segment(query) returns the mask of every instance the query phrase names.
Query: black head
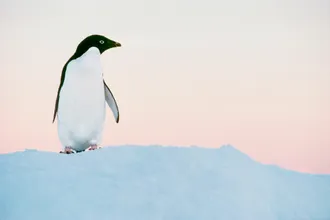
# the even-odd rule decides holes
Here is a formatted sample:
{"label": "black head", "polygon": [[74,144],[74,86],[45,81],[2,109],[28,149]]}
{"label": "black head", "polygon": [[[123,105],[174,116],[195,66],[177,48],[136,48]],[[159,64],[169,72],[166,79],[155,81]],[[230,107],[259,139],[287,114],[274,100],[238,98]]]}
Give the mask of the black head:
{"label": "black head", "polygon": [[87,37],[78,45],[78,46],[75,53],[76,56],[80,56],[86,52],[86,51],[92,47],[94,47],[98,48],[101,54],[105,51],[111,48],[118,47],[122,46],[121,45],[120,43],[116,42],[105,37],[101,35],[92,35]]}

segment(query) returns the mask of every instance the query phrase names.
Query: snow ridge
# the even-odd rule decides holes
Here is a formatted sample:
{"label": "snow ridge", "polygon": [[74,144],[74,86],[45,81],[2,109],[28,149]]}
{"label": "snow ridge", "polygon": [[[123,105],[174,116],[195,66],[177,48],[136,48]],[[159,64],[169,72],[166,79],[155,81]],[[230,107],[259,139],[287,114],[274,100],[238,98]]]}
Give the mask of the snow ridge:
{"label": "snow ridge", "polygon": [[130,146],[118,146],[72,155],[66,155],[55,153],[32,150],[0,155],[0,220],[30,219],[37,220],[46,220],[71,219],[88,220],[92,219],[103,220],[109,219],[114,220],[138,219],[145,220],[211,220],[215,219],[248,220],[308,220],[330,220],[330,175],[315,175],[296,172],[261,164],[253,160],[230,145],[215,149],[210,149],[195,147]]}

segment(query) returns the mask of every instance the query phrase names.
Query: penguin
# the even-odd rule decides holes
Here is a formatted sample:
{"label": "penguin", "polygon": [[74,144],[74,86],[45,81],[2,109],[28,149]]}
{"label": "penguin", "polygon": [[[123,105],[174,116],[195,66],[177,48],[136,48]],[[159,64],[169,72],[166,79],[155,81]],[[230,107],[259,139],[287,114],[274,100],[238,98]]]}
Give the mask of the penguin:
{"label": "penguin", "polygon": [[57,130],[59,139],[62,145],[63,151],[59,151],[66,154],[77,153],[87,150],[93,150],[98,149],[102,138],[106,112],[106,103],[110,108],[117,124],[119,121],[119,111],[118,106],[113,94],[104,80],[101,62],[101,54],[112,48],[121,47],[120,43],[101,35],[90,35],[81,41],[78,45],[75,52],[63,66],[60,82],[57,93],[53,118],[53,124],[57,115]]}

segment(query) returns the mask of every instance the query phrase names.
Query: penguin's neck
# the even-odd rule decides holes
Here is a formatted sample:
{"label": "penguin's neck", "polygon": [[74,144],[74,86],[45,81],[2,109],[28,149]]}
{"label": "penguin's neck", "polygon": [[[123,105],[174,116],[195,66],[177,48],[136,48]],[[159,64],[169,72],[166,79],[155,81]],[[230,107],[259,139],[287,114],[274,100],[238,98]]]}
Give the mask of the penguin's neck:
{"label": "penguin's neck", "polygon": [[101,55],[101,54],[98,48],[94,47],[92,47],[90,48],[78,58],[76,59],[79,60],[87,61],[90,60],[99,60]]}
{"label": "penguin's neck", "polygon": [[[101,71],[101,54],[98,48],[94,47],[91,47],[80,57],[76,59],[77,62],[80,67],[84,69],[86,68],[87,69],[93,70],[98,72]],[[89,72],[91,71],[86,71]]]}

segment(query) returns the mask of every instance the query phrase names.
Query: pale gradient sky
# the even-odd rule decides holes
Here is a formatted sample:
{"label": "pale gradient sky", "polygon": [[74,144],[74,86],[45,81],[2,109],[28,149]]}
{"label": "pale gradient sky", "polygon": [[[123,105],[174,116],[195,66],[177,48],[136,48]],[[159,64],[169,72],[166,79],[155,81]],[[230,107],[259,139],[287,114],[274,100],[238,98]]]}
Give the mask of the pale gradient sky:
{"label": "pale gradient sky", "polygon": [[29,148],[52,151],[59,151],[61,147],[57,135],[57,125],[52,123],[53,110],[62,67],[74,51],[78,43],[89,34],[103,34],[121,43],[124,47],[108,51],[102,55],[105,78],[117,99],[121,114],[120,123],[116,124],[108,108],[103,145],[142,144],[218,147],[224,144],[230,144],[261,162],[277,164],[283,167],[300,171],[318,173],[330,173],[330,2],[326,0],[260,0],[256,1],[190,0],[121,0],[116,1],[98,0],[89,1],[1,0],[0,5],[0,57],[1,63],[0,96],[0,126],[2,141],[0,153],[11,152]]}

